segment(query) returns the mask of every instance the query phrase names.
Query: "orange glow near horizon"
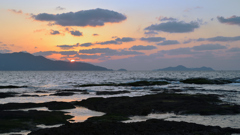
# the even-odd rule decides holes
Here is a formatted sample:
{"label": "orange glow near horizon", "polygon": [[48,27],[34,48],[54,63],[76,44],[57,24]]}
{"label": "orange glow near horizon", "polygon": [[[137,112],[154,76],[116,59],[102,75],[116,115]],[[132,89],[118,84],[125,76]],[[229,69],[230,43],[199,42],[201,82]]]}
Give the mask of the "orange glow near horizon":
{"label": "orange glow near horizon", "polygon": [[72,63],[76,61],[73,59],[69,61]]}

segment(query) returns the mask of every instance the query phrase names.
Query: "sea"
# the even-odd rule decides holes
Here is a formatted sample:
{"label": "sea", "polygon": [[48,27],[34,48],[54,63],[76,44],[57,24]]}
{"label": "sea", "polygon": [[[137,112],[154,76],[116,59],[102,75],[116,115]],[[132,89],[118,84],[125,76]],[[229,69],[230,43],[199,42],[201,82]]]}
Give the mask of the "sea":
{"label": "sea", "polygon": [[[62,101],[66,102],[77,101],[93,97],[109,97],[130,96],[128,97],[141,96],[150,94],[154,94],[158,91],[153,91],[153,89],[180,90],[179,93],[197,94],[215,94],[222,95],[221,100],[231,103],[240,105],[240,71],[0,71],[0,86],[25,86],[21,88],[8,88],[0,89],[0,92],[18,92],[20,96],[4,98],[0,98],[0,104],[13,103],[28,103],[26,102],[40,103],[52,101]],[[150,114],[147,116],[133,116],[129,118],[132,120],[124,121],[122,122],[133,122],[144,121],[151,118],[162,119],[169,121],[182,121],[206,125],[218,126],[223,127],[240,128],[240,115],[218,115],[202,116],[197,114],[187,115],[177,115],[177,114],[170,113],[158,114]],[[160,85],[135,87],[131,86],[101,86],[79,87],[74,87],[78,85],[89,84],[123,83],[142,81],[166,81],[171,84],[165,85]],[[64,110],[75,117],[69,122],[84,122],[87,118],[95,116],[100,116],[104,114],[103,112],[98,112],[82,107],[78,107],[75,109]],[[234,83],[226,84],[211,84],[206,85],[188,84],[181,83],[180,81],[189,78],[199,78],[231,80]],[[51,95],[60,90],[86,90],[89,94],[76,92],[73,96],[55,96]],[[96,91],[126,91],[130,91],[130,93],[111,95],[97,95]],[[37,110],[49,110],[42,106],[41,108],[30,108]],[[47,128],[50,126],[42,125],[38,125],[39,128]],[[17,132],[24,135],[30,132],[30,131]],[[20,95],[36,95],[34,96],[22,96]],[[49,127],[55,127],[61,125],[53,125]],[[26,111],[30,109],[20,109]]]}

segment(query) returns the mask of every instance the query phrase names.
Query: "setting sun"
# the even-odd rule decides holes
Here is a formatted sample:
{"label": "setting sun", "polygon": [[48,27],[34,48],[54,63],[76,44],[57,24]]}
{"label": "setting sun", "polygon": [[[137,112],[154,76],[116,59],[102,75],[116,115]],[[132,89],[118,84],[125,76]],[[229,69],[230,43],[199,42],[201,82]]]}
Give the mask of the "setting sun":
{"label": "setting sun", "polygon": [[75,62],[75,60],[73,59],[71,60],[69,61],[71,62]]}

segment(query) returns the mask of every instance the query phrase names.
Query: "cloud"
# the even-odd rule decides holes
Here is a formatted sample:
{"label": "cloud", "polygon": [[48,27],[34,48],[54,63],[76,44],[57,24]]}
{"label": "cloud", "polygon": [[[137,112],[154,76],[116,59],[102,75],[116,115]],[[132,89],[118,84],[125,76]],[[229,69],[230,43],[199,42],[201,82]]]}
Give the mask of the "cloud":
{"label": "cloud", "polygon": [[64,50],[74,49],[74,48],[79,46],[79,43],[78,43],[74,45],[58,45],[56,46]]}
{"label": "cloud", "polygon": [[114,40],[109,40],[111,41],[98,42],[96,44],[106,45],[111,44],[120,44],[122,43]]}
{"label": "cloud", "polygon": [[131,55],[140,55],[145,54],[140,52],[135,51],[119,50],[115,50],[108,48],[93,48],[91,49],[79,50],[79,53],[88,54],[101,54],[101,56],[116,56]]}
{"label": "cloud", "polygon": [[122,38],[116,38],[115,40],[111,40],[102,42],[97,42],[96,44],[106,45],[109,44],[122,44],[122,42],[130,42],[135,41],[135,39],[130,37],[124,37]]}
{"label": "cloud", "polygon": [[55,8],[57,9],[55,10],[65,10],[65,8],[59,6]]}
{"label": "cloud", "polygon": [[152,45],[142,46],[144,45],[137,45],[133,46],[129,49],[132,50],[152,50],[157,49],[157,47]]}
{"label": "cloud", "polygon": [[0,50],[0,53],[8,53],[13,52],[11,50],[3,49],[4,50]]}
{"label": "cloud", "polygon": [[72,34],[70,35],[77,36],[83,36],[82,32],[81,32],[77,30],[73,31],[68,31]]}
{"label": "cloud", "polygon": [[225,19],[224,17],[220,16],[219,16],[216,18],[220,21],[219,22],[231,25],[240,25],[240,17],[238,16],[233,16]]}
{"label": "cloud", "polygon": [[217,41],[222,42],[226,42],[230,41],[228,42],[236,41],[240,40],[240,36],[233,37],[229,37],[217,36],[218,37],[206,38],[200,38],[196,40],[199,41],[209,41],[213,42]]}
{"label": "cloud", "polygon": [[99,36],[99,34],[94,33],[93,36]]}
{"label": "cloud", "polygon": [[145,38],[143,37],[139,40],[149,42],[158,42],[163,41],[167,38],[161,37],[151,37]]}
{"label": "cloud", "polygon": [[163,23],[157,24],[152,24],[152,25],[145,28],[144,30],[160,31],[172,33],[185,33],[192,32],[195,30],[193,29],[199,28],[199,23],[197,22],[193,22],[193,21],[189,23],[187,23],[183,21],[178,22],[174,21],[172,21],[170,22]]}
{"label": "cloud", "polygon": [[115,39],[115,41],[124,42],[128,42],[135,41],[135,39],[130,37],[122,37],[124,38],[119,38]]}
{"label": "cloud", "polygon": [[196,54],[191,50],[192,49],[188,47],[186,48],[180,48],[169,50],[162,50],[157,53],[161,53],[159,54],[163,53],[161,54],[175,55],[181,55],[192,54]]}
{"label": "cloud", "polygon": [[144,55],[144,53],[135,51],[119,50],[121,51],[117,51],[119,52],[115,55],[121,56],[124,55]]}
{"label": "cloud", "polygon": [[85,47],[88,47],[94,45],[91,43],[84,43],[79,46]]}
{"label": "cloud", "polygon": [[52,35],[56,35],[60,34],[60,32],[56,30],[51,30],[50,34]]}
{"label": "cloud", "polygon": [[240,48],[237,47],[233,47],[235,48],[232,48],[226,51],[229,52],[240,52]]}
{"label": "cloud", "polygon": [[33,55],[40,56],[47,56],[51,55],[55,53],[59,53],[55,51],[41,51],[39,52],[33,53]]}
{"label": "cloud", "polygon": [[79,53],[76,51],[60,51],[62,52],[57,52],[60,53],[62,55],[75,55]]}
{"label": "cloud", "polygon": [[192,47],[193,50],[198,51],[203,51],[212,50],[227,49],[227,47],[219,44],[203,44],[201,45]]}
{"label": "cloud", "polygon": [[177,21],[177,19],[172,17],[165,17],[161,16],[157,18],[159,21]]}
{"label": "cloud", "polygon": [[145,31],[144,34],[147,35],[152,36],[160,34],[159,33],[155,31]]}
{"label": "cloud", "polygon": [[182,43],[185,44],[189,43],[196,40],[193,39],[190,39],[186,40]]}
{"label": "cloud", "polygon": [[120,13],[113,11],[110,10],[97,8],[98,9],[84,10],[76,12],[71,12],[59,14],[53,15],[55,14],[42,13],[37,15],[33,15],[32,18],[39,21],[44,21],[55,22],[53,23],[59,25],[64,26],[83,26],[81,27],[88,26],[94,26],[92,27],[99,26],[104,26],[106,22],[107,23],[117,23],[126,20],[127,17],[124,15]]}
{"label": "cloud", "polygon": [[7,46],[7,44],[1,44],[1,46]]}
{"label": "cloud", "polygon": [[33,31],[34,33],[39,32],[45,31],[47,29],[38,29]]}
{"label": "cloud", "polygon": [[41,51],[39,52],[33,53],[33,55],[38,56],[47,56],[55,54],[68,55],[75,55],[79,53],[76,51],[59,51],[61,52],[53,51]]}
{"label": "cloud", "polygon": [[102,53],[107,54],[105,53],[112,54],[110,53],[115,53],[118,51],[108,48],[91,48],[93,49],[89,49],[79,50],[79,53],[93,54]]}
{"label": "cloud", "polygon": [[7,10],[13,13],[20,14],[24,13],[21,11],[23,10],[18,10],[18,11],[14,9],[9,9]]}
{"label": "cloud", "polygon": [[176,40],[166,40],[161,43],[156,44],[159,45],[163,45],[161,46],[168,45],[181,44]]}
{"label": "cloud", "polygon": [[97,59],[101,57],[102,56],[96,55],[80,55],[78,54],[73,57],[77,57],[81,59]]}

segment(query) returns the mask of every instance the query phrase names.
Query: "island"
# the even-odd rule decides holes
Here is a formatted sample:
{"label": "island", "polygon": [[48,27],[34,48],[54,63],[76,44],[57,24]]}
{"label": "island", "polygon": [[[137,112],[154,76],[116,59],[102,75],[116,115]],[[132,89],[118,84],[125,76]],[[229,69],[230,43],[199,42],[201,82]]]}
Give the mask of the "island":
{"label": "island", "polygon": [[180,65],[179,66],[173,67],[166,67],[168,68],[158,69],[154,71],[213,71],[215,70],[209,67],[203,67],[205,66],[198,68],[188,68],[184,66]]}
{"label": "island", "polygon": [[0,52],[0,70],[3,71],[113,71],[110,69],[108,69],[104,67],[98,66],[91,64],[82,62],[78,62],[56,61],[48,59],[42,56],[35,56],[29,53],[21,52],[14,52],[16,53],[11,53],[1,54]]}

